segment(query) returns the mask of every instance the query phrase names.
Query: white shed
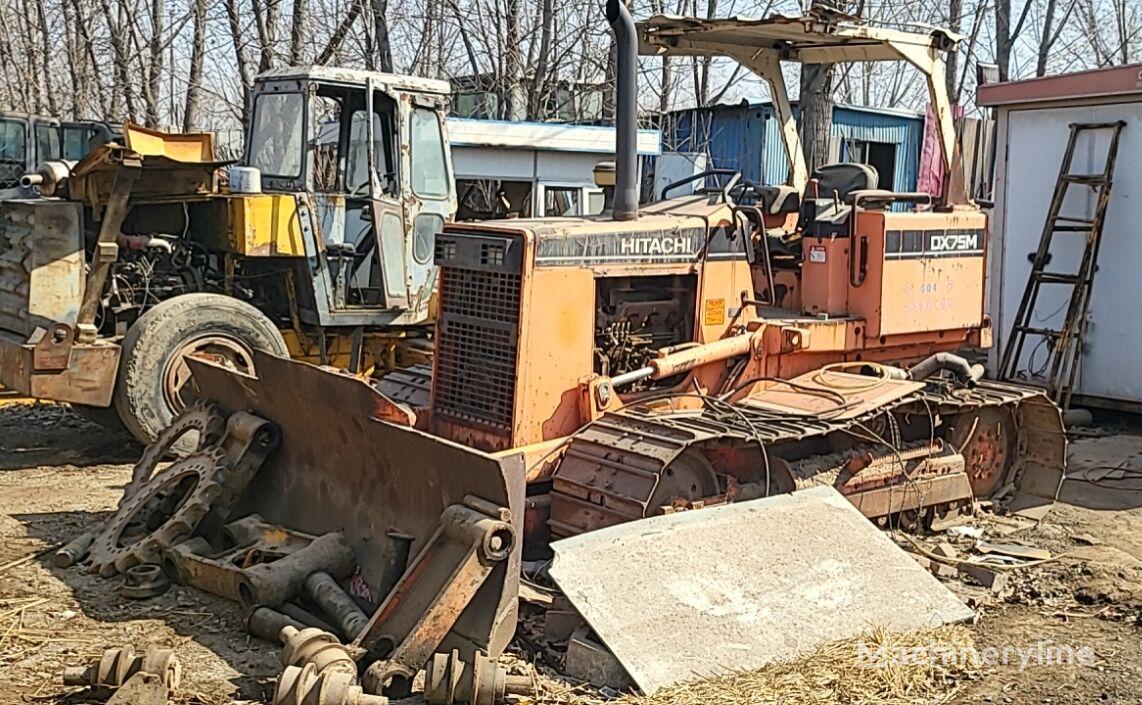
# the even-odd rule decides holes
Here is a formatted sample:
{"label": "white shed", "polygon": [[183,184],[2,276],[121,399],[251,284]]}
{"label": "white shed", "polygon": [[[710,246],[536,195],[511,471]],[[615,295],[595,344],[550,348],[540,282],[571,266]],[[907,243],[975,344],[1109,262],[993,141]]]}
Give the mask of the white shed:
{"label": "white shed", "polygon": [[[989,357],[990,372],[996,372],[1030,274],[1030,256],[1037,250],[1069,136],[1071,123],[1127,122],[1121,137],[1093,287],[1086,342],[1078,362],[1074,403],[1142,411],[1142,328],[1131,312],[1142,306],[1142,239],[1138,235],[1138,213],[1133,206],[1142,193],[1142,103],[1142,64],[982,86],[977,93],[977,104],[995,108],[997,115],[996,187],[989,253],[989,310],[994,324],[994,344]],[[1089,174],[1102,172],[1108,150],[1109,130],[1080,136],[1071,172]],[[1071,287],[1043,285],[1031,324],[1042,328],[1060,329]],[[1084,234],[1055,233],[1047,270],[1070,273],[1077,272]],[[1071,188],[1060,214],[1090,219],[1095,205],[1091,189]],[[1040,371],[1045,357],[1040,338],[1029,337],[1018,368],[1031,378]]]}
{"label": "white shed", "polygon": [[[447,122],[455,178],[463,212],[468,190],[494,181],[514,203],[509,210],[518,216],[585,215],[602,211],[602,191],[595,186],[593,171],[598,163],[615,158],[615,130],[611,127],[453,118]],[[657,130],[639,130],[636,148],[641,156],[661,155],[661,133]],[[481,200],[490,208],[491,194],[484,193]]]}

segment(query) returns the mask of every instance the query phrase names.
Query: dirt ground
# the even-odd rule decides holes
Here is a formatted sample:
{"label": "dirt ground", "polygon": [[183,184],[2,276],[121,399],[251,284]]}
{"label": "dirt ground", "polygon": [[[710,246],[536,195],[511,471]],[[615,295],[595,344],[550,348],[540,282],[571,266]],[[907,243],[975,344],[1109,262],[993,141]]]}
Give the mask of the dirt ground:
{"label": "dirt ground", "polygon": [[[67,541],[107,513],[116,503],[141,448],[76,416],[64,407],[9,405],[0,409],[0,703],[76,703],[76,689],[63,687],[58,679],[63,666],[85,663],[110,645],[157,643],[177,648],[184,669],[180,701],[213,704],[259,702],[268,696],[279,667],[277,647],[244,634],[237,605],[188,588],[175,587],[158,598],[137,602],[118,596],[116,581],[53,566],[48,549]],[[947,585],[977,607],[978,617],[972,628],[978,650],[1044,649],[1023,668],[1017,655],[982,667],[975,678],[955,684],[954,703],[1142,703],[1142,480],[1068,481],[1062,504],[1037,526],[1010,531],[1001,541],[1022,541],[1051,551],[1052,561],[1010,573],[1009,588],[999,595],[950,577]],[[1142,468],[1142,426],[1118,421],[1071,444],[1071,473],[1100,467]],[[1093,657],[1087,664],[1052,662],[1050,647],[1088,648]]]}

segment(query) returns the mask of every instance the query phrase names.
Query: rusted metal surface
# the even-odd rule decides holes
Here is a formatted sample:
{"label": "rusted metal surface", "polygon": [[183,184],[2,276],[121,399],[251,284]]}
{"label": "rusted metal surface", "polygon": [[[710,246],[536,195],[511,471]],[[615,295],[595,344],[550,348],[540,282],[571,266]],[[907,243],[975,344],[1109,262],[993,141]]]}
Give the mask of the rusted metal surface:
{"label": "rusted metal surface", "polygon": [[288,626],[298,630],[306,629],[306,625],[288,616],[269,607],[259,606],[252,610],[247,616],[245,622],[246,631],[252,635],[274,643],[280,643],[280,636],[283,629]]}
{"label": "rusted metal surface", "polygon": [[464,503],[450,506],[441,513],[439,527],[409,568],[354,641],[354,645],[366,650],[376,661],[364,672],[363,683],[370,693],[390,693],[397,697],[405,696],[412,679],[441,645],[461,615],[473,608],[473,599],[496,569],[504,565],[512,554],[518,555],[516,533],[511,524],[509,510],[475,497],[466,497]]}
{"label": "rusted metal surface", "polygon": [[265,523],[256,515],[251,515],[225,526],[223,532],[234,548],[216,551],[206,539],[200,537],[187,540],[169,548],[163,554],[164,569],[177,583],[190,585],[237,602],[241,600],[239,587],[243,571],[254,566],[276,560],[307,547],[314,537]]}
{"label": "rusted metal surface", "polygon": [[961,450],[965,458],[966,469],[975,496],[988,496],[997,490],[1003,479],[1004,469],[1009,465],[1009,455],[1014,450],[1016,431],[1010,412],[1006,409],[986,408],[974,413],[962,415],[956,419],[956,426],[950,437],[952,444]]}
{"label": "rusted metal surface", "polygon": [[33,398],[44,399],[102,407],[110,406],[121,350],[117,344],[101,341],[90,344],[71,344],[69,351],[70,358],[66,368],[45,370],[36,368],[37,345],[0,330],[0,384]]}
{"label": "rusted metal surface", "polygon": [[62,678],[64,685],[79,686],[87,686],[98,689],[108,689],[117,688],[125,684],[131,677],[140,672],[145,672],[158,676],[166,689],[175,690],[180,685],[181,665],[172,650],[153,645],[148,647],[143,654],[137,654],[132,646],[127,646],[105,650],[100,659],[92,662],[86,666],[64,668]]}
{"label": "rusted metal surface", "polygon": [[[936,433],[953,435],[949,447],[954,445],[956,429],[971,428],[974,414],[1011,413],[1021,439],[1018,454],[1003,457],[1007,464],[993,472],[1001,478],[989,484],[996,499],[1005,487],[1014,487],[1019,505],[1042,506],[1054,502],[1065,471],[1065,437],[1060,414],[1039,391],[984,381],[972,389],[949,389],[943,383],[887,382],[875,390],[846,392],[837,399],[801,393],[812,401],[796,401],[795,392],[779,384],[734,403],[734,411],[716,405],[700,411],[666,412],[636,404],[594,422],[571,440],[553,477],[550,526],[554,537],[566,537],[660,513],[667,507],[675,509],[723,503],[744,490],[743,500],[793,489],[785,461],[810,458],[831,448],[806,453],[807,445],[831,436],[849,438],[848,430],[869,437],[866,428],[883,420],[885,414],[945,420]],[[902,467],[886,440],[878,448],[879,470],[866,474],[853,472],[838,485],[870,517],[929,507],[942,512],[973,497],[961,454],[929,450]],[[699,453],[716,468],[717,491],[707,494],[707,475],[692,454]],[[914,491],[900,492],[912,479],[919,481]],[[690,482],[677,482],[669,473],[677,472]],[[878,489],[895,486],[897,496]],[[910,479],[904,471],[918,470],[919,476]],[[860,500],[862,492],[877,490],[875,494]],[[818,406],[823,403],[833,412],[824,414]]]}
{"label": "rusted metal surface", "polygon": [[128,200],[142,170],[141,158],[125,157],[120,163],[115,175],[114,187],[102,214],[99,232],[89,266],[82,303],[76,320],[77,342],[90,343],[96,339],[97,332],[94,323],[100,300],[112,263],[118,258],[117,240],[128,211]]}
{"label": "rusted metal surface", "polygon": [[84,559],[87,555],[97,533],[93,530],[79,535],[60,548],[54,555],[53,564],[58,567],[69,567]]}
{"label": "rusted metal surface", "polygon": [[155,475],[152,480],[127,499],[106,522],[91,547],[88,560],[93,570],[108,578],[137,564],[157,561],[161,551],[189,537],[208,512],[211,504],[221,491],[226,471],[223,452],[215,450],[190,456],[169,466]]}
{"label": "rusted metal surface", "polygon": [[120,504],[127,498],[132,496],[151,479],[159,465],[165,461],[176,443],[187,434],[197,434],[195,449],[202,450],[217,443],[222,435],[227,420],[208,404],[198,402],[180,412],[167,427],[158,434],[153,442],[147,445],[133,469],[131,479],[124,491]]}
{"label": "rusted metal surface", "polygon": [[129,568],[124,572],[123,580],[118,591],[120,595],[129,599],[148,599],[165,593],[170,588],[170,581],[158,564],[141,564]]}
{"label": "rusted metal surface", "polygon": [[306,547],[286,555],[272,562],[256,565],[241,571],[237,578],[238,599],[247,609],[259,604],[276,607],[291,599],[300,592],[307,577],[316,572],[328,573],[340,579],[348,578],[355,566],[354,555],[345,536],[338,533],[328,533],[316,538]]}
{"label": "rusted metal surface", "polygon": [[462,660],[457,650],[447,653],[436,653],[426,668],[424,697],[429,705],[496,705],[504,700],[505,695],[531,695],[535,690],[531,677],[509,675],[497,661],[479,652],[469,661]]}
{"label": "rusted metal surface", "polygon": [[305,578],[304,589],[306,594],[340,629],[349,639],[353,639],[364,629],[368,622],[368,617],[357,605],[351,596],[341,588],[332,576],[324,572],[316,572]]}
{"label": "rusted metal surface", "polygon": [[[432,540],[445,509],[462,503],[469,494],[510,510],[510,525],[518,532],[522,527],[524,486],[522,462],[515,456],[496,458],[412,429],[375,420],[376,409],[387,402],[366,382],[296,362],[256,354],[257,378],[237,373],[201,360],[189,361],[202,397],[214,401],[223,411],[248,410],[277,424],[283,441],[235,504],[235,515],[257,512],[270,522],[313,534],[341,531],[349,541],[374,605],[387,597],[380,587],[392,574],[402,549],[418,556]],[[518,597],[519,545],[513,544],[505,559],[494,565],[444,639],[445,648],[460,648],[465,655],[477,647],[497,656],[514,634]]]}

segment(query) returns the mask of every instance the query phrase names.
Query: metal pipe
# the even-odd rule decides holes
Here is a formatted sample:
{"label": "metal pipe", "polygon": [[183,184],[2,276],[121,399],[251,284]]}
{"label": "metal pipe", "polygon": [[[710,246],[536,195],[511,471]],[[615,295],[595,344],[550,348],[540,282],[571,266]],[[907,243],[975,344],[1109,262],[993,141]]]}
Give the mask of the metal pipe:
{"label": "metal pipe", "polygon": [[914,380],[923,380],[942,370],[951,371],[958,381],[969,386],[975,383],[973,367],[963,357],[947,352],[939,352],[908,368],[909,377]]}
{"label": "metal pipe", "polygon": [[323,613],[334,621],[348,639],[353,639],[365,628],[369,619],[353,600],[337,583],[331,576],[323,572],[316,572],[306,579],[304,586],[309,598],[320,607]]}
{"label": "metal pipe", "polygon": [[744,333],[649,360],[647,365],[654,370],[651,378],[658,379],[678,374],[709,363],[733,358],[750,352],[753,333]]}
{"label": "metal pipe", "polygon": [[637,36],[634,21],[624,3],[619,0],[608,0],[606,7],[606,17],[614,32],[617,53],[615,82],[616,180],[613,216],[614,221],[628,221],[638,218],[637,159]]}
{"label": "metal pipe", "polygon": [[645,367],[621,374],[611,378],[611,385],[616,388],[624,386],[643,379],[649,378],[654,372],[654,367]]}

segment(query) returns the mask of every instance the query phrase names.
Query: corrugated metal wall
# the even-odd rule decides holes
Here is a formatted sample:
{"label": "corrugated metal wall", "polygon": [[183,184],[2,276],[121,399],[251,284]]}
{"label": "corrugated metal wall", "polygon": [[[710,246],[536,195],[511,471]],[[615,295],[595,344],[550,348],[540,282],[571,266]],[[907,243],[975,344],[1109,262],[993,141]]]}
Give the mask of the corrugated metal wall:
{"label": "corrugated metal wall", "polygon": [[[924,124],[923,117],[864,109],[836,106],[833,112],[832,134],[837,140],[835,156],[838,161],[845,161],[849,159],[851,140],[895,145],[894,178],[892,188],[896,191],[915,191],[919,165],[919,154]],[[769,157],[765,162],[765,175],[767,184],[783,183],[787,178],[788,166],[781,148],[780,130],[776,120],[769,119],[766,126],[766,144]]]}
{"label": "corrugated metal wall", "polygon": [[[788,170],[778,125],[768,104],[720,106],[674,112],[663,121],[664,149],[668,151],[703,152],[708,154],[715,168],[739,169],[745,179],[772,184],[785,183]],[[838,160],[846,160],[850,140],[896,145],[893,190],[910,192],[916,188],[923,123],[923,116],[838,106],[834,110],[832,133],[836,139],[834,154]]]}
{"label": "corrugated metal wall", "polygon": [[710,158],[710,168],[734,169],[742,172],[743,178],[758,182],[762,173],[762,157],[765,150],[764,141],[768,110],[765,106],[743,104],[677,111],[666,116],[663,122],[664,151],[706,153]]}

